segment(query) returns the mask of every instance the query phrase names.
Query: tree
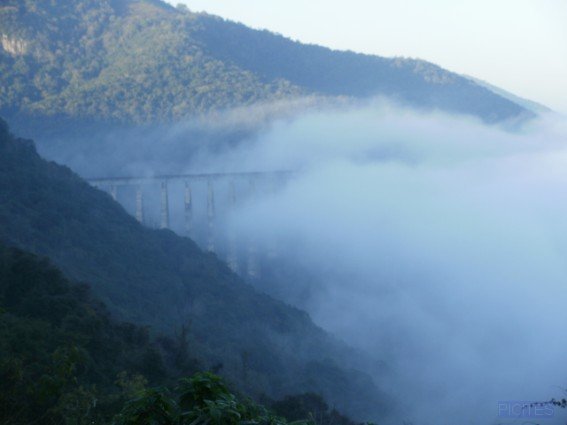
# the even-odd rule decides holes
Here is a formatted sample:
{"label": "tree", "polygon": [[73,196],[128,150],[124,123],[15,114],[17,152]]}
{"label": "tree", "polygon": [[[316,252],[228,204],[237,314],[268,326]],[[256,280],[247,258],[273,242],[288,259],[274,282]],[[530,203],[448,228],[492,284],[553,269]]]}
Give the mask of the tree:
{"label": "tree", "polygon": [[127,403],[122,411],[116,418],[116,425],[230,425],[311,425],[311,421],[300,420],[289,424],[285,419],[275,416],[263,407],[249,400],[239,401],[235,395],[230,392],[220,377],[208,372],[203,372],[181,380],[173,395],[166,389],[161,388],[147,390],[138,398]]}

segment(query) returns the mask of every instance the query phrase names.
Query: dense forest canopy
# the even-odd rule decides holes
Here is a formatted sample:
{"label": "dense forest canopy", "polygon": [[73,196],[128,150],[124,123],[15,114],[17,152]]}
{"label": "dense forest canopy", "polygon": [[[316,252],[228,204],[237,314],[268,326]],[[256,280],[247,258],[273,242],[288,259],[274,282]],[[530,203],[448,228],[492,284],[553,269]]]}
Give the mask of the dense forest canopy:
{"label": "dense forest canopy", "polygon": [[6,0],[0,7],[0,112],[11,118],[22,117],[49,118],[52,126],[58,120],[87,120],[128,123],[167,122],[213,110],[308,95],[326,98],[365,98],[382,95],[413,106],[470,114],[491,122],[531,115],[522,107],[465,78],[424,61],[398,58],[390,59],[302,44],[269,32],[253,30],[242,25],[204,14],[196,14],[184,9],[176,9],[160,1],[126,0],[79,1],[75,0]]}
{"label": "dense forest canopy", "polygon": [[196,371],[189,358],[175,358],[181,349],[174,341],[161,345],[150,341],[148,329],[115,322],[102,304],[91,296],[87,285],[70,282],[46,260],[16,249],[0,247],[0,423],[26,424],[36,421],[43,423],[83,423],[87,418],[102,423],[108,423],[119,407],[146,386],[167,383],[177,372],[178,367],[188,374]]}

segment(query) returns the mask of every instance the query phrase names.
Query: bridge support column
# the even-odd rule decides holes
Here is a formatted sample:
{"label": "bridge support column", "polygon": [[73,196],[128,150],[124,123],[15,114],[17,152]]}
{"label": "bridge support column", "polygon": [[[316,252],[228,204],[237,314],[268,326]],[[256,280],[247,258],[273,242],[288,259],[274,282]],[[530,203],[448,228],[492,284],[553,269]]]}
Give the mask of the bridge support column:
{"label": "bridge support column", "polygon": [[142,186],[140,185],[136,187],[136,219],[141,223],[145,222],[144,221],[144,212],[143,199],[143,195]]}
{"label": "bridge support column", "polygon": [[[237,252],[236,245],[236,240],[234,230],[228,227],[228,256],[227,261],[230,269],[235,273],[239,274],[239,268]],[[234,209],[236,205],[236,195],[235,182],[231,180],[229,190],[229,202],[231,209]]]}
{"label": "bridge support column", "polygon": [[207,210],[208,232],[208,243],[207,247],[208,251],[213,252],[215,251],[215,237],[214,220],[215,214],[214,193],[213,184],[212,180],[208,180],[207,185]]}
{"label": "bridge support column", "polygon": [[192,235],[192,223],[193,215],[192,196],[190,184],[187,180],[185,183],[184,201],[185,227],[186,236],[191,237]]}
{"label": "bridge support column", "polygon": [[118,187],[116,185],[112,184],[110,187],[110,193],[114,201],[117,201],[117,191]]}
{"label": "bridge support column", "polygon": [[255,243],[251,243],[248,248],[247,270],[247,274],[248,278],[253,280],[258,279],[260,275],[257,257],[257,251]]}
{"label": "bridge support column", "polygon": [[[267,257],[271,260],[275,260],[278,256],[278,246],[275,231],[273,235],[268,244],[267,251]],[[273,196],[278,190],[279,186],[279,182],[276,177],[273,177],[270,183],[270,189]]]}
{"label": "bridge support column", "polygon": [[[257,249],[256,242],[252,236],[249,240],[247,257],[247,275],[249,279],[253,280],[258,279],[260,275],[260,271],[257,256]],[[256,195],[256,189],[255,182],[252,178],[250,181],[250,194],[252,198]]]}
{"label": "bridge support column", "polygon": [[160,228],[165,229],[170,227],[169,219],[169,208],[168,191],[168,187],[167,180],[163,180],[161,183],[161,219]]}

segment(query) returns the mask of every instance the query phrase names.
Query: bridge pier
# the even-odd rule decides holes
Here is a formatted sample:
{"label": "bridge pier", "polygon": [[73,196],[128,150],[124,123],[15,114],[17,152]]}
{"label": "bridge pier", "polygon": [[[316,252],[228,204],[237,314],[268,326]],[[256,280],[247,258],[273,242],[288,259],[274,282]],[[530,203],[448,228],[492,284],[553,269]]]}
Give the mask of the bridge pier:
{"label": "bridge pier", "polygon": [[188,181],[185,181],[184,202],[185,231],[187,236],[191,238],[193,231],[192,224],[193,216],[193,211],[192,198],[191,187]]}
{"label": "bridge pier", "polygon": [[211,252],[215,252],[215,233],[214,224],[215,210],[214,197],[213,182],[209,179],[207,182],[207,211],[208,233],[208,239],[207,250]]}
{"label": "bridge pier", "polygon": [[[219,249],[217,245],[220,240],[216,226],[217,214],[214,196],[214,183],[221,181],[221,190],[224,194],[225,183],[229,183],[229,200],[228,205],[233,209],[236,205],[236,183],[245,185],[247,181],[251,185],[248,191],[244,190],[243,196],[256,197],[256,184],[259,178],[264,183],[266,178],[274,178],[268,184],[273,190],[277,190],[277,184],[282,182],[282,178],[294,174],[289,171],[269,172],[204,173],[107,178],[89,179],[90,183],[96,187],[107,190],[114,200],[118,202],[120,185],[135,189],[135,211],[131,211],[140,223],[151,221],[153,227],[157,213],[155,206],[147,204],[148,194],[154,199],[156,195],[156,183],[159,195],[160,213],[158,224],[160,228],[171,228],[168,185],[172,181],[184,183],[184,209],[185,231],[188,236],[201,240],[197,241],[209,251],[213,252]],[[236,239],[237,233],[228,228],[229,233],[222,239],[226,245],[226,259],[230,268],[235,272],[239,272],[251,279],[258,279],[261,274],[261,260],[274,258],[278,256],[278,247],[274,241],[261,246],[262,253],[257,239],[253,236],[248,236],[242,245]],[[196,204],[192,192],[192,184],[199,184],[199,194],[202,188],[201,184],[206,181],[207,185],[207,193],[205,241],[201,239],[201,228],[197,233],[195,225],[204,223],[200,222],[202,208],[201,201]],[[243,253],[237,250],[243,245]],[[263,183],[261,189],[266,187]]]}
{"label": "bridge pier", "polygon": [[257,249],[255,244],[251,243],[248,248],[247,259],[247,274],[248,278],[253,280],[258,279],[260,275],[257,257]]}
{"label": "bridge pier", "polygon": [[139,185],[136,188],[136,218],[140,223],[144,223],[144,219],[143,192],[142,187],[143,186]]}
{"label": "bridge pier", "polygon": [[[256,242],[252,236],[249,240],[247,256],[247,275],[249,279],[255,280],[260,277],[260,272],[257,257],[257,251]],[[256,185],[254,179],[250,179],[250,196],[253,197],[256,195]]]}
{"label": "bridge pier", "polygon": [[[269,240],[267,250],[267,257],[271,260],[275,260],[278,256],[278,246],[277,241],[275,233],[272,238]],[[270,190],[272,193],[276,193],[279,187],[279,182],[275,177],[271,179]]]}
{"label": "bridge pier", "polygon": [[161,183],[161,218],[160,229],[166,229],[170,227],[169,216],[169,208],[168,191],[168,187],[167,180],[163,180]]}
{"label": "bridge pier", "polygon": [[[236,245],[236,240],[235,235],[233,230],[229,228],[228,241],[228,256],[227,261],[230,269],[235,273],[239,274],[239,268],[237,252]],[[236,195],[235,184],[234,180],[231,180],[229,190],[229,205],[231,209],[234,209],[236,205]]]}

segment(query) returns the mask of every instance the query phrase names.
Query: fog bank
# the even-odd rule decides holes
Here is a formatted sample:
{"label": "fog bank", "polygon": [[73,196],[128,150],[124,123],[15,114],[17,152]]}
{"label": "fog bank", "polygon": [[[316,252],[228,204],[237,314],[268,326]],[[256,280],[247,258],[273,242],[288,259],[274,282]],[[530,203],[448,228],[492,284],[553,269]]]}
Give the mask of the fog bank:
{"label": "fog bank", "polygon": [[[380,103],[363,108],[312,113],[290,122],[275,123],[266,134],[209,160],[218,167],[237,164],[246,169],[285,169],[298,170],[284,190],[242,206],[229,218],[233,232],[254,239],[264,247],[277,240],[283,275],[292,276],[299,269],[305,281],[281,281],[278,288],[263,288],[307,309],[317,323],[352,344],[387,362],[392,375],[375,377],[380,384],[399,397],[404,407],[403,419],[416,424],[499,423],[497,402],[505,400],[546,400],[564,395],[561,388],[567,384],[567,343],[563,331],[567,295],[567,125],[559,117],[546,117],[513,131],[487,126],[467,118],[407,111]],[[562,412],[556,411],[556,422],[564,422]]]}
{"label": "fog bank", "polygon": [[[296,102],[239,109],[172,126],[104,131],[76,140],[40,140],[40,152],[67,165],[87,177],[178,173],[291,170],[295,174],[277,190],[258,190],[252,197],[246,182],[240,182],[237,207],[218,206],[219,236],[235,241],[243,262],[252,242],[266,261],[267,252],[277,252],[277,258],[264,262],[261,279],[254,283],[258,288],[307,310],[318,324],[387,365],[375,371],[374,378],[381,388],[396,396],[402,409],[390,424],[490,424],[510,422],[497,417],[499,400],[548,400],[562,395],[567,382],[567,342],[563,336],[567,293],[567,123],[559,116],[547,116],[519,127],[515,124],[490,127],[470,118],[408,110],[380,101],[359,108],[342,104],[324,109],[306,99]],[[205,187],[196,188],[193,196],[203,204],[195,213],[196,240],[206,241]],[[172,226],[183,231],[182,188],[171,187]],[[227,188],[217,185],[216,201],[228,200]],[[545,423],[565,423],[565,412],[556,411],[556,420],[545,419]],[[133,203],[133,193],[123,196]],[[160,207],[157,198],[148,204]]]}

